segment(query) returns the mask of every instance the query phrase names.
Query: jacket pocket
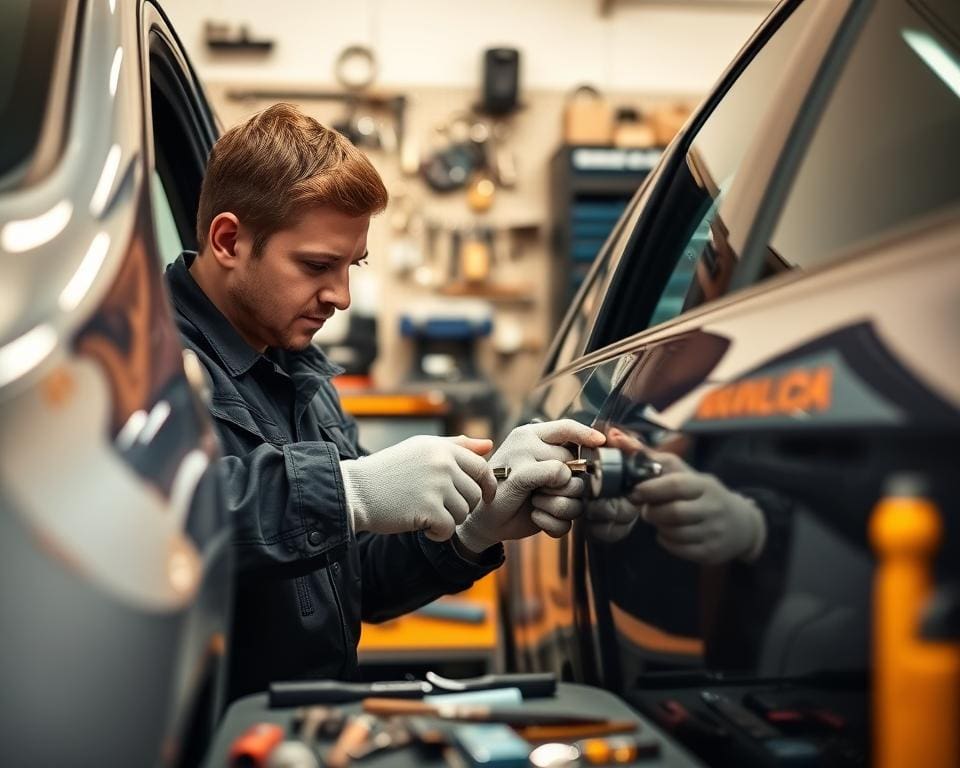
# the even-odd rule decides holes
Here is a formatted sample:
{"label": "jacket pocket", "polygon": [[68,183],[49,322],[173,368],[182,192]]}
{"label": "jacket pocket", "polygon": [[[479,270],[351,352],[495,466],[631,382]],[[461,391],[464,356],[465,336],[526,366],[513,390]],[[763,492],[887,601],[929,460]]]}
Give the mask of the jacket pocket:
{"label": "jacket pocket", "polygon": [[230,428],[239,430],[260,439],[281,447],[289,441],[283,431],[270,418],[238,400],[219,398],[215,397],[211,403],[209,409],[214,418],[226,424]]}

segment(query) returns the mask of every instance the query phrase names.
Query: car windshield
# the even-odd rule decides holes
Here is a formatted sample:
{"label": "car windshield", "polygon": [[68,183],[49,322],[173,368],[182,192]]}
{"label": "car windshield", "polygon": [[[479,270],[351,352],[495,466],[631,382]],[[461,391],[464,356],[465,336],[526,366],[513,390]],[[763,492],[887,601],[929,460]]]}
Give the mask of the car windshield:
{"label": "car windshield", "polygon": [[57,0],[4,0],[3,22],[0,26],[0,122],[3,126],[3,140],[0,144],[0,188],[12,186],[26,173],[40,137],[50,91],[59,38],[67,4]]}

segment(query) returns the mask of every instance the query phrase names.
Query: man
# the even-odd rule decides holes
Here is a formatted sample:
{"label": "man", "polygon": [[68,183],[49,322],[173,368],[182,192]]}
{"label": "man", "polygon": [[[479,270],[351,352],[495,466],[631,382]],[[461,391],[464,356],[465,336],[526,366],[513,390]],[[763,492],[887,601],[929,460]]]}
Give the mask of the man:
{"label": "man", "polygon": [[349,271],[364,262],[370,217],[386,208],[387,192],[370,162],[343,138],[288,105],[279,104],[227,132],[212,149],[197,211],[199,254],[184,254],[168,268],[167,279],[180,332],[211,375],[211,409],[223,447],[221,465],[228,513],[235,529],[239,573],[231,647],[230,698],[265,688],[271,680],[300,677],[350,677],[354,672],[361,619],[377,621],[397,616],[447,593],[460,591],[503,562],[502,541],[531,535],[541,528],[560,536],[580,512],[579,485],[563,462],[572,457],[564,443],[601,444],[604,435],[570,420],[515,429],[493,457],[492,466],[511,466],[512,473],[499,487],[484,456],[493,447],[489,440],[419,436],[366,457],[358,447],[356,423],[343,412],[329,378],[339,372],[310,341],[334,311],[350,306]]}

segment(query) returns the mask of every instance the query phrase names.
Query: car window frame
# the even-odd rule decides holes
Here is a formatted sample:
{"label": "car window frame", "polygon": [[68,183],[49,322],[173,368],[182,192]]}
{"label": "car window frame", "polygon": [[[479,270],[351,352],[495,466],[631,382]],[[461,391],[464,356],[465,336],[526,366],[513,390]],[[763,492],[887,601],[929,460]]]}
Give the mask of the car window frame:
{"label": "car window frame", "polygon": [[[624,212],[618,220],[592,263],[586,276],[577,291],[549,347],[541,373],[541,379],[549,376],[557,366],[557,359],[563,346],[563,342],[579,315],[581,307],[587,296],[593,289],[600,273],[607,267],[609,262],[614,261],[612,268],[607,271],[607,284],[616,266],[616,254],[622,253],[623,249],[621,242],[625,236],[627,223],[634,219],[645,191],[650,185],[655,173],[651,173],[643,181]],[[579,358],[583,353],[590,337],[599,307],[599,303],[589,322],[589,326],[584,333],[571,360]]]}
{"label": "car window frame", "polygon": [[[219,134],[215,117],[199,79],[167,17],[160,7],[151,2],[144,2],[141,7],[139,30],[140,59],[144,114],[144,144],[150,172],[159,174],[169,199],[170,193],[157,165],[156,137],[154,131],[154,115],[153,86],[161,88],[180,125],[184,126],[188,141],[183,150],[192,156],[196,178],[202,180],[208,156]],[[195,215],[186,216],[174,210],[174,217],[181,240],[185,246],[196,241]],[[150,190],[151,202],[154,192]]]}
{"label": "car window frame", "polygon": [[[755,178],[741,184],[735,178],[730,194],[720,210],[720,216],[731,222],[731,244],[740,257],[732,276],[729,291],[734,292],[754,285],[762,280],[762,273],[769,254],[768,247],[792,187],[833,92],[877,0],[844,0],[826,4],[819,10],[817,27],[811,24],[792,63],[804,81],[779,90],[776,108],[790,108],[793,118],[788,126],[776,126],[772,109],[767,111],[759,130],[767,129],[781,134],[777,153],[764,146],[744,159],[744,164]],[[748,221],[742,209],[746,201],[752,201],[752,216]],[[734,229],[739,221],[749,222]],[[742,232],[745,236],[741,243],[738,239]]]}

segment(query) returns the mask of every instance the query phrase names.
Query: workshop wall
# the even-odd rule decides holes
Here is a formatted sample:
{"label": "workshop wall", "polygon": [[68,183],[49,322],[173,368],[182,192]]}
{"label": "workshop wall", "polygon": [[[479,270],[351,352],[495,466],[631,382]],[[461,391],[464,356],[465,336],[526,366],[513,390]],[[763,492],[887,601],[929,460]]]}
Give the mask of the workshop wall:
{"label": "workshop wall", "polygon": [[[497,189],[490,211],[471,213],[464,191],[436,195],[421,178],[402,173],[400,152],[364,146],[391,191],[391,207],[370,227],[370,264],[355,279],[354,309],[376,314],[378,355],[372,374],[381,388],[401,386],[414,364],[412,343],[400,336],[400,316],[441,296],[451,265],[458,257],[449,232],[483,227],[494,232],[489,279],[509,295],[479,290],[479,298],[493,304],[495,333],[477,347],[480,367],[504,397],[508,407],[516,406],[536,380],[560,310],[550,279],[568,266],[551,256],[550,158],[562,143],[562,117],[568,92],[585,81],[600,87],[612,105],[646,110],[664,105],[694,106],[763,18],[763,3],[714,2],[655,4],[615,1],[605,16],[594,0],[493,0],[474,6],[442,0],[327,0],[285,0],[277,5],[245,0],[168,0],[164,3],[207,87],[209,96],[225,128],[278,100],[292,101],[328,125],[345,119],[343,103],[283,96],[283,91],[338,91],[333,69],[337,55],[349,44],[369,45],[377,57],[378,73],[372,92],[405,96],[404,143],[425,158],[446,140],[441,129],[458,113],[468,112],[479,96],[482,50],[500,44],[521,49],[521,109],[501,121],[507,135],[503,142],[516,162],[516,185]],[[250,38],[274,41],[270,53],[212,52],[205,43],[205,22],[225,22],[232,31],[245,24]],[[411,258],[436,270],[434,280],[413,279],[424,271],[398,269],[397,258],[403,244],[417,251]],[[378,125],[389,124],[389,111],[375,111]],[[276,97],[239,95],[253,91],[275,93]]]}
{"label": "workshop wall", "polygon": [[[486,0],[480,4],[442,0],[284,0],[268,3],[257,0],[165,0],[164,4],[202,76],[212,80],[317,82],[329,80],[337,54],[348,44],[363,44],[375,49],[380,63],[379,86],[477,86],[482,49],[499,44],[522,49],[522,85],[529,89],[567,89],[586,80],[604,89],[653,93],[705,93],[775,2],[756,0],[713,0],[658,2],[614,0],[605,16],[599,13],[599,0]],[[249,25],[253,37],[274,40],[275,46],[265,58],[250,60],[206,52],[203,45],[205,20]]]}
{"label": "workshop wall", "polygon": [[[376,297],[368,298],[363,287],[355,287],[353,312],[375,303],[378,323],[378,356],[374,371],[375,380],[382,388],[401,385],[413,362],[411,345],[398,333],[401,314],[442,297],[440,285],[430,287],[396,273],[390,251],[399,236],[394,216],[400,207],[441,228],[428,259],[441,276],[449,271],[453,253],[448,231],[477,224],[493,228],[497,234],[492,256],[491,280],[512,290],[513,298],[493,298],[495,320],[493,337],[479,344],[479,364],[511,405],[518,402],[537,378],[543,355],[554,331],[549,272],[557,268],[550,249],[549,160],[561,142],[561,116],[566,98],[561,91],[525,91],[526,107],[508,119],[509,144],[517,164],[517,183],[513,189],[498,189],[490,212],[477,215],[468,210],[463,191],[436,195],[418,178],[404,178],[395,153],[365,149],[392,193],[387,213],[372,220],[369,242],[370,260],[355,276],[376,277]],[[437,131],[453,114],[467,109],[475,95],[471,88],[419,88],[409,93],[405,130],[426,153]],[[246,83],[208,83],[208,94],[226,128],[271,104],[270,100],[231,97],[232,92],[244,92]],[[308,100],[294,102],[327,125],[343,117],[344,106]],[[682,96],[639,97],[634,94],[609,94],[612,103],[628,103],[643,109],[665,102],[684,101]],[[429,249],[425,231],[413,229],[414,248]],[[520,227],[527,228],[523,234],[510,237],[505,230]],[[270,88],[282,92],[289,83],[271,83]],[[496,351],[507,348],[516,349],[508,354]],[[686,97],[688,107],[697,102]]]}

